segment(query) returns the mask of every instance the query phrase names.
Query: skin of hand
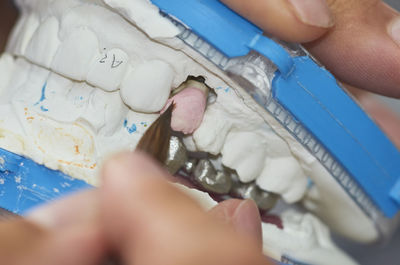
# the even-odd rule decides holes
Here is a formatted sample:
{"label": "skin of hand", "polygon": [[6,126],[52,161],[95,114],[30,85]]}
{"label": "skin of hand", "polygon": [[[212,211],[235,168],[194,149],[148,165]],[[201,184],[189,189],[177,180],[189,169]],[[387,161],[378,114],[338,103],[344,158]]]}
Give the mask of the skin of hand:
{"label": "skin of hand", "polygon": [[206,212],[192,199],[165,180],[169,175],[151,159],[140,153],[126,153],[109,160],[102,170],[103,184],[101,188],[76,195],[38,209],[30,214],[26,220],[0,223],[0,260],[9,265],[23,265],[27,264],[38,265],[98,265],[110,255],[118,256],[122,264],[162,265],[199,264],[231,265],[240,264],[269,264],[261,250],[261,222],[257,207],[252,201],[229,200]]}
{"label": "skin of hand", "polygon": [[[138,154],[120,156],[107,163],[103,172],[104,184],[101,190],[80,194],[38,210],[31,215],[29,219],[0,224],[0,259],[7,264],[53,264],[70,265],[98,264],[108,254],[116,254],[127,264],[205,264],[266,264],[260,253],[260,221],[255,205],[249,201],[232,200],[222,203],[208,213],[203,212],[195,202],[161,179],[165,173],[146,158]],[[399,14],[381,1],[373,0],[222,0],[228,5],[257,24],[267,32],[284,40],[303,43],[331,71],[342,81],[355,87],[348,87],[393,140],[400,147],[400,119],[374,99],[365,90],[385,95],[400,98],[400,21]],[[0,7],[0,12],[7,11]]]}

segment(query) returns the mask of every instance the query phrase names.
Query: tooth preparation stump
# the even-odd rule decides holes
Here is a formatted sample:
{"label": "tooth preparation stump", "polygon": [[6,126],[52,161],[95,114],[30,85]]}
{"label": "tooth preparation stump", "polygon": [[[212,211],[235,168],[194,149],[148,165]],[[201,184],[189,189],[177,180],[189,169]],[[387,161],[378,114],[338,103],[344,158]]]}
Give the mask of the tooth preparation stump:
{"label": "tooth preparation stump", "polygon": [[204,114],[206,107],[208,93],[208,89],[204,85],[197,82],[192,82],[192,86],[186,87],[171,98],[168,101],[162,112],[162,113],[172,104],[174,104],[174,108],[172,114],[171,126],[174,131],[181,132],[185,134],[192,134],[200,125],[203,119]]}

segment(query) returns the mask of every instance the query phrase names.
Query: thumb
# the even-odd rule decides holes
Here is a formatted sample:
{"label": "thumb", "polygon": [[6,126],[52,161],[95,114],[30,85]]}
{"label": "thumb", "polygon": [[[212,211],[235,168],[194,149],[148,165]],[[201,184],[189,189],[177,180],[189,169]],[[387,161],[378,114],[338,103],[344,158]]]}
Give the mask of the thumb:
{"label": "thumb", "polygon": [[318,40],[314,42],[307,44],[306,47],[312,54],[318,58],[321,63],[334,73],[337,78],[347,84],[387,96],[400,98],[400,77],[399,73],[400,65],[400,14],[380,0],[336,0],[332,1],[331,10],[335,14],[336,22],[335,29],[331,31]]}
{"label": "thumb", "polygon": [[253,240],[236,232],[232,226],[224,224],[211,215],[204,212],[198,204],[176,188],[162,179],[168,177],[167,173],[157,166],[148,158],[138,153],[121,155],[111,160],[104,167],[103,172],[102,203],[106,237],[111,243],[116,253],[120,255],[125,264],[159,265],[208,264],[212,265],[257,264],[265,264],[265,260],[259,248],[257,240]]}
{"label": "thumb", "polygon": [[325,0],[261,0],[221,0],[227,5],[240,14],[247,18],[267,32],[283,40],[291,42],[298,42],[303,43],[312,41],[317,39],[326,33],[334,24],[334,18]]}
{"label": "thumb", "polygon": [[231,223],[237,232],[241,233],[254,239],[258,241],[259,247],[262,247],[262,234],[261,219],[258,207],[253,200],[249,200],[229,199],[231,200],[226,200],[220,203],[210,210],[209,213],[219,219],[223,222]]}

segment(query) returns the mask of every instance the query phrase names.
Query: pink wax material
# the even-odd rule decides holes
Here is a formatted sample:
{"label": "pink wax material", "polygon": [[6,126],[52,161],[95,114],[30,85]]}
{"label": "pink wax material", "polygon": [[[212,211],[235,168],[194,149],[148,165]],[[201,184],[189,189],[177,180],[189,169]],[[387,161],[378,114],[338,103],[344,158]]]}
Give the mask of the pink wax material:
{"label": "pink wax material", "polygon": [[199,89],[194,87],[187,87],[176,95],[169,99],[166,105],[161,112],[161,113],[165,112],[172,103],[174,103],[175,107],[172,113],[171,126],[174,131],[182,132],[185,134],[190,134],[194,132],[200,125],[202,121],[206,107],[207,97],[206,93]]}

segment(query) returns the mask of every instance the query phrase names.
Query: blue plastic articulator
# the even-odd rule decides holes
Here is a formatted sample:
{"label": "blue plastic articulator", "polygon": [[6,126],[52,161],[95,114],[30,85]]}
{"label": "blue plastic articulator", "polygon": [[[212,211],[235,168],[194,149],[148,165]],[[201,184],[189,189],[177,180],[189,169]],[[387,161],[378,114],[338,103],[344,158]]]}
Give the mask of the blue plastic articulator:
{"label": "blue plastic articulator", "polygon": [[27,211],[39,205],[80,190],[92,187],[83,181],[75,179],[60,172],[49,169],[44,166],[40,165],[29,159],[9,152],[0,148],[0,207],[16,214],[23,214]]}

